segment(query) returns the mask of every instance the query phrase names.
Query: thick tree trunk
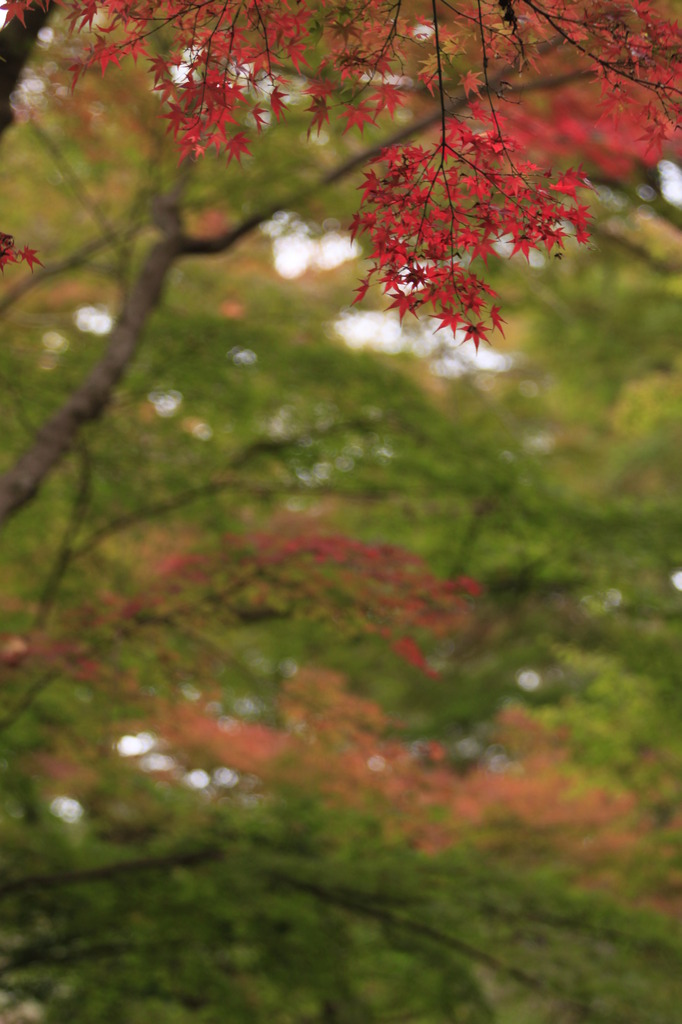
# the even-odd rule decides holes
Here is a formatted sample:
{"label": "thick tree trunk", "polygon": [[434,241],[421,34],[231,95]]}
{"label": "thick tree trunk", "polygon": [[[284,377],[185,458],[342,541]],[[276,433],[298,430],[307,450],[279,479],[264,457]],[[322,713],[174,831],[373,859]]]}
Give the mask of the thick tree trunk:
{"label": "thick tree trunk", "polygon": [[29,57],[41,28],[45,26],[52,11],[52,6],[48,5],[46,10],[35,6],[25,13],[25,26],[16,18],[0,32],[0,137],[13,122],[13,114],[11,103],[11,96],[16,87],[22,71]]}

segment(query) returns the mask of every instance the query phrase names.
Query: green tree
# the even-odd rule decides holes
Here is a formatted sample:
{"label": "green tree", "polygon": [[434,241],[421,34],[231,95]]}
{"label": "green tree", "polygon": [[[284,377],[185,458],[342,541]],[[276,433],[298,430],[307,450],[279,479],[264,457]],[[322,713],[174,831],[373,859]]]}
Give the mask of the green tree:
{"label": "green tree", "polygon": [[[336,135],[302,152],[307,118],[294,112],[287,135],[265,135],[247,175],[205,163],[192,167],[180,195],[173,151],[152,116],[155,103],[134,68],[61,94],[58,56],[73,45],[53,21],[14,100],[19,123],[5,139],[8,205],[46,263],[33,277],[7,274],[2,355],[4,495],[20,476],[38,427],[50,469],[5,525],[2,558],[0,669],[1,859],[0,989],[7,1021],[316,1021],[585,1021],[672,1022],[680,1019],[679,852],[680,729],[678,592],[679,538],[677,406],[678,212],[656,191],[642,214],[644,171],[634,167],[595,201],[600,257],[576,252],[529,269],[514,258],[499,281],[511,321],[494,357],[442,350],[422,327],[342,312],[358,273],[352,261],[287,280],[273,268],[273,244],[295,244],[319,259],[352,208],[356,144]],[[173,202],[196,233],[220,239],[221,258],[175,264]],[[113,365],[104,390],[82,385]]]}

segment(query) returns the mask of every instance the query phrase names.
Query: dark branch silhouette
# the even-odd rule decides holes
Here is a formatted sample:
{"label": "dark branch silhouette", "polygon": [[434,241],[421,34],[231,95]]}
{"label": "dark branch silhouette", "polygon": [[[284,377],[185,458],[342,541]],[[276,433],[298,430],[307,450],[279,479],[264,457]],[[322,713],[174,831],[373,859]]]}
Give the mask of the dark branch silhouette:
{"label": "dark branch silhouette", "polygon": [[14,119],[11,101],[11,96],[17,85],[22,72],[28,60],[41,28],[45,26],[53,9],[49,5],[46,10],[36,7],[29,9],[25,15],[25,25],[16,17],[0,33],[0,136],[10,127]]}

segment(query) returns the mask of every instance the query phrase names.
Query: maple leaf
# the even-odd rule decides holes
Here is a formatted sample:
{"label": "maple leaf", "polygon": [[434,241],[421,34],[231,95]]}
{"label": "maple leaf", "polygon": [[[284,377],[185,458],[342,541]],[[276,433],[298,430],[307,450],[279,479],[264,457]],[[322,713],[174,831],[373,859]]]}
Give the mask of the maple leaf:
{"label": "maple leaf", "polygon": [[362,134],[365,124],[376,124],[376,110],[372,108],[369,102],[364,101],[355,105],[349,106],[341,115],[346,118],[346,125],[344,129],[344,135],[352,127],[357,127]]}
{"label": "maple leaf", "polygon": [[225,147],[228,158],[228,165],[234,157],[240,164],[242,155],[251,156],[247,143],[246,135],[242,132],[238,132],[226,140]]}
{"label": "maple leaf", "polygon": [[36,256],[37,251],[26,246],[18,253],[21,259],[29,265],[29,269],[33,270],[34,265],[43,266],[41,260]]}
{"label": "maple leaf", "polygon": [[370,286],[369,281],[365,280],[355,290],[355,296],[352,304],[356,304],[362,301],[365,297]]}
{"label": "maple leaf", "polygon": [[97,53],[96,59],[100,66],[102,76],[104,74],[108,66],[111,64],[117,67],[120,67],[120,55],[114,46],[109,47],[100,48]]}
{"label": "maple leaf", "polygon": [[419,304],[418,298],[412,293],[406,293],[402,291],[393,293],[393,302],[389,305],[388,309],[397,309],[399,314],[399,319],[402,321],[405,315],[409,313],[416,315],[416,308]]}
{"label": "maple leaf", "polygon": [[499,307],[492,305],[489,312],[491,322],[494,328],[500,332],[504,337],[504,331],[501,325],[506,322],[501,316]]}
{"label": "maple leaf", "polygon": [[481,80],[482,76],[482,72],[475,72],[470,70],[460,77],[460,84],[468,99],[472,94],[477,95],[480,91],[483,84]]}
{"label": "maple leaf", "polygon": [[565,172],[553,183],[549,187],[554,191],[560,192],[568,195],[575,199],[577,188],[590,188],[586,180],[585,176],[580,169],[576,171],[570,169]]}
{"label": "maple leaf", "polygon": [[257,129],[258,132],[262,131],[264,125],[267,126],[268,122],[265,109],[257,104],[256,106],[252,107],[250,112],[256,123]]}
{"label": "maple leaf", "polygon": [[277,121],[279,121],[284,115],[286,108],[285,101],[288,97],[276,86],[272,91],[269,98],[272,111]]}
{"label": "maple leaf", "polygon": [[406,636],[400,638],[394,643],[393,648],[404,660],[420,669],[428,676],[432,678],[438,678],[438,673],[430,667],[422,651],[412,637]]}
{"label": "maple leaf", "polygon": [[0,6],[0,10],[5,12],[5,17],[4,22],[7,26],[15,17],[25,28],[25,23],[26,3],[21,0],[7,0],[7,2]]}
{"label": "maple leaf", "polygon": [[377,115],[386,111],[392,119],[398,107],[401,107],[405,101],[405,97],[402,91],[396,86],[390,83],[382,83],[378,89],[371,95],[374,102]]}
{"label": "maple leaf", "polygon": [[313,115],[310,126],[308,130],[308,137],[312,133],[313,129],[317,129],[318,136],[325,123],[329,123],[329,113],[326,98],[323,96],[314,96],[310,106],[305,110]]}
{"label": "maple leaf", "polygon": [[436,314],[432,317],[440,322],[437,330],[441,330],[448,327],[452,332],[454,336],[463,323],[463,317],[459,312],[444,310],[440,313]]}

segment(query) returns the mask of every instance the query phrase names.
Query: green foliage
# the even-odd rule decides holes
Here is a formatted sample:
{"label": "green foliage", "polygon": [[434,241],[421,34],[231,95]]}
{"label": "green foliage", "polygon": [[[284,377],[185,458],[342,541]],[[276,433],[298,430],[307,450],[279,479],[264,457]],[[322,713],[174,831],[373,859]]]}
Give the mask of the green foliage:
{"label": "green foliage", "polygon": [[[682,563],[679,487],[679,278],[606,246],[600,261],[573,253],[543,269],[507,267],[509,367],[497,373],[475,364],[455,379],[434,376],[419,355],[350,350],[332,327],[358,276],[352,266],[284,281],[273,270],[268,236],[257,232],[226,258],[182,264],[104,418],[89,427],[34,501],[7,525],[0,569],[0,830],[0,990],[9,1020],[98,1023],[325,1022],[672,1024],[681,1019],[680,959],[680,596],[670,576]],[[134,240],[26,301],[9,312],[0,357],[4,468],[101,355],[106,339],[75,327],[74,308],[110,303],[135,273],[151,229],[140,227],[139,208],[173,174],[163,141],[146,127],[147,95],[123,104],[130,73],[89,87],[80,107],[50,108],[50,132],[105,214],[134,229]],[[292,539],[343,535],[367,546],[396,545],[396,601],[412,601],[399,547],[422,557],[436,581],[468,575],[483,585],[481,597],[464,597],[448,631],[415,630],[428,673],[381,632],[387,609],[368,605],[372,574],[350,579],[331,561],[321,586],[306,563],[289,563],[282,586],[256,550],[250,567],[217,557],[225,536]],[[308,225],[345,215],[354,200],[350,186],[288,204],[350,147],[337,137],[301,156],[299,123],[290,135],[266,140],[248,175],[206,164],[189,178],[186,219],[221,229],[264,205],[295,205]],[[47,252],[56,238],[76,247],[89,237],[93,207],[80,213],[36,158],[45,145],[26,128],[8,153],[8,195]],[[285,701],[308,672],[320,685],[298,720]],[[41,189],[51,218],[43,238],[27,197]],[[117,105],[121,119],[94,114],[95,101]],[[127,757],[118,746],[126,735],[139,743]],[[193,556],[211,571],[192,579]],[[271,754],[282,737],[299,745]]]}

